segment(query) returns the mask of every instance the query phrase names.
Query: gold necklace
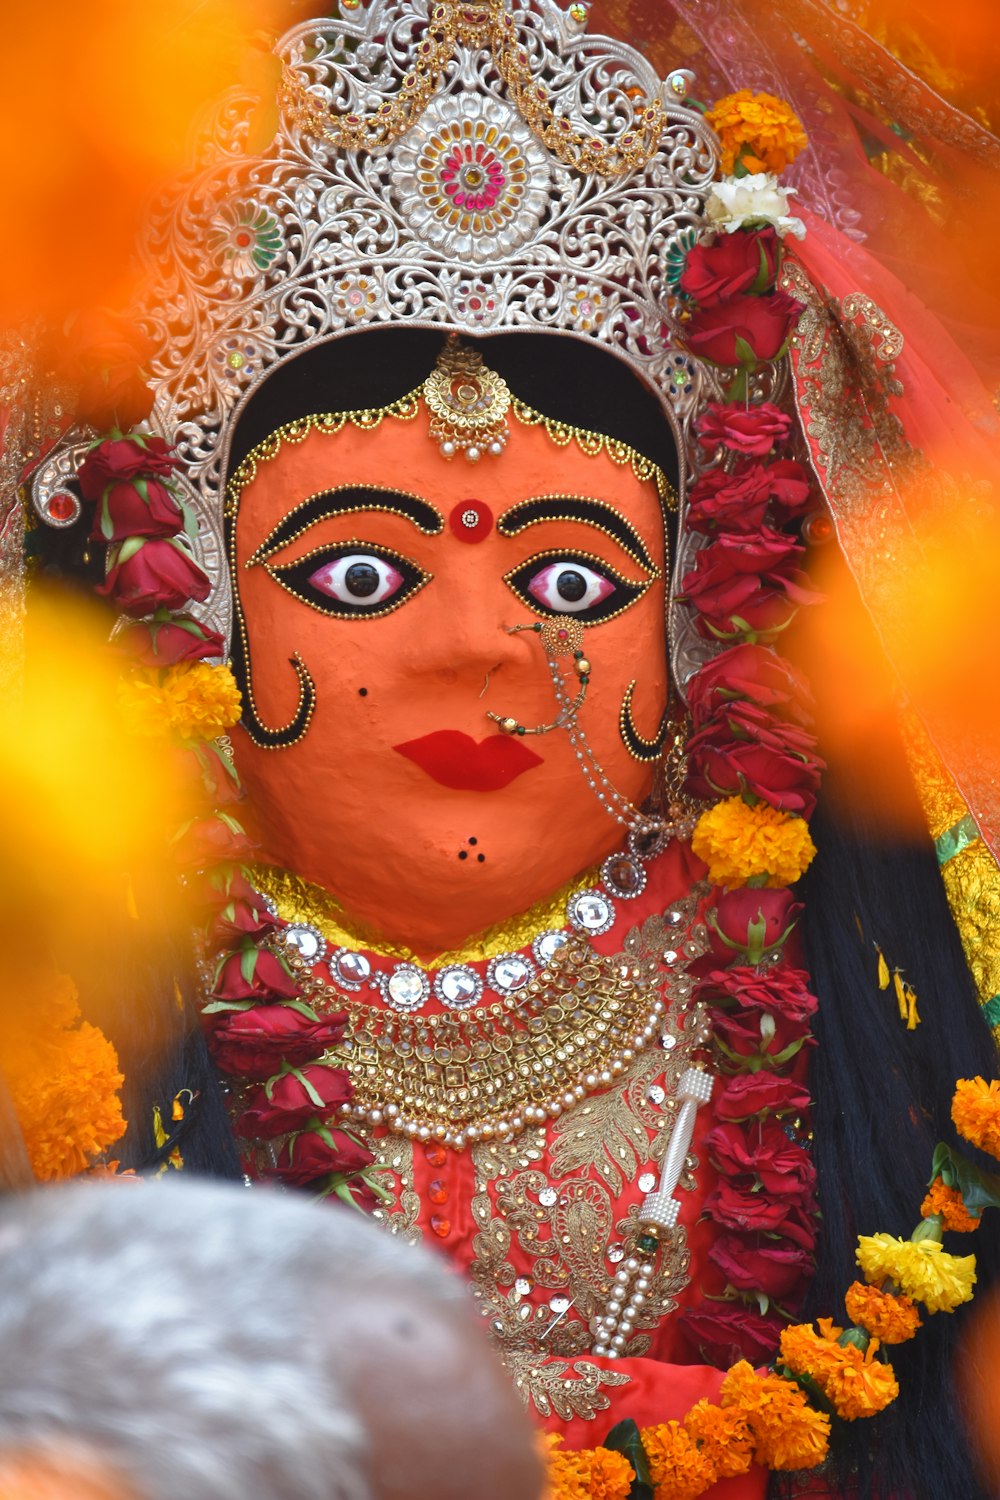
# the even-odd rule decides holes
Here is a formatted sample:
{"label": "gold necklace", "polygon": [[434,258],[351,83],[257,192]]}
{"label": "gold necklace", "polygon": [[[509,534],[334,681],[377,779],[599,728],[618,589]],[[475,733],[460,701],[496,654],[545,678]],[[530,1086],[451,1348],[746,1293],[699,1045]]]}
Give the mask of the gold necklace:
{"label": "gold necklace", "polygon": [[[582,934],[573,932],[541,972],[505,1001],[439,1014],[406,1014],[358,1001],[315,973],[297,953],[281,946],[306,1000],[321,1011],[348,1012],[345,1039],[326,1056],[329,1063],[347,1069],[355,1091],[352,1102],[341,1107],[345,1117],[423,1140],[435,1139],[458,1150],[478,1140],[500,1138],[555,1117],[592,1093],[606,1089],[660,1033],[667,1004],[683,1007],[693,983],[684,974],[671,971],[681,953],[628,952],[612,956],[596,954]],[[688,929],[696,907],[695,896],[670,909],[675,940]]]}

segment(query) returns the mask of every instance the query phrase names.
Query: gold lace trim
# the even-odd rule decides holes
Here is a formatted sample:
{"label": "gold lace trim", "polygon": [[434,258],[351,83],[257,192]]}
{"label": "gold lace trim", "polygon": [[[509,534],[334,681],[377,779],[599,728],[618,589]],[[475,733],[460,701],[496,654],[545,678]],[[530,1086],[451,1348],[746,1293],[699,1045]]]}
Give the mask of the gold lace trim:
{"label": "gold lace trim", "polygon": [[[303,923],[315,927],[333,948],[363,949],[378,956],[428,966],[427,961],[403,945],[392,945],[364,926],[350,924],[335,899],[324,889],[290,872],[275,867],[257,864],[251,867],[251,879],[257,890],[274,901],[281,919],[289,923]],[[437,956],[432,963],[434,968],[482,961],[527,947],[537,935],[548,930],[564,928],[566,906],[571,896],[596,883],[597,871],[593,869],[583,874],[525,912],[495,924],[469,939],[463,947]]]}
{"label": "gold lace trim", "polygon": [[[377,429],[387,417],[410,422],[420,414],[423,392],[423,384],[414,391],[385,407],[338,413],[310,414],[277,428],[250,451],[234,471],[226,484],[225,515],[236,515],[241,494],[255,478],[259,465],[275,458],[285,443],[300,444],[313,432],[334,436],[349,425],[364,431]],[[510,408],[524,426],[542,426],[556,447],[565,447],[574,441],[585,455],[592,457],[604,452],[618,467],[630,466],[640,482],[654,482],[662,504],[673,511],[677,505],[676,492],[663,470],[654,462],[619,440],[548,418],[515,397]]]}

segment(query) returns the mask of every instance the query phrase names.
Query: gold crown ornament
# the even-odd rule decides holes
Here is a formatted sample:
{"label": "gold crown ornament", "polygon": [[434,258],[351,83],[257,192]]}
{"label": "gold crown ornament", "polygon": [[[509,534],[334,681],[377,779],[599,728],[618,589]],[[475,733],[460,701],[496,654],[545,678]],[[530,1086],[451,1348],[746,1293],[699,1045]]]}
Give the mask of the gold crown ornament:
{"label": "gold crown ornament", "polygon": [[[225,636],[232,620],[224,553],[222,483],[233,425],[251,395],[278,365],[319,343],[398,323],[475,337],[509,329],[556,333],[605,346],[657,393],[682,454],[692,417],[717,388],[715,372],[685,354],[668,274],[705,226],[705,206],[718,164],[714,138],[699,111],[684,102],[691,75],[679,69],[663,81],[635,49],[587,32],[585,8],[534,0],[376,0],[293,28],[280,43],[279,126],[266,156],[245,154],[246,124],[258,102],[235,91],[219,105],[188,180],[154,211],[143,249],[148,295],[135,317],[158,351],[152,367],[157,400],[150,426],[177,447],[187,499],[198,518],[197,559],[213,581],[212,596],[199,613]],[[502,381],[456,345],[424,387],[435,435],[446,455],[495,455],[504,442],[510,393]],[[77,431],[38,468],[33,489],[40,514],[77,466],[90,435]]]}

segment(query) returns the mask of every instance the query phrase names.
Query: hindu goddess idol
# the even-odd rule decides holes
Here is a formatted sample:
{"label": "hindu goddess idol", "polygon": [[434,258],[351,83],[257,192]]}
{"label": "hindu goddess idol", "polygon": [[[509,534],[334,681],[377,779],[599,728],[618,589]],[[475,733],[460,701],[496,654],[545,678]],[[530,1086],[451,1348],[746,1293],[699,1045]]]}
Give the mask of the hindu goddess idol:
{"label": "hindu goddess idol", "polygon": [[[870,1304],[884,1292],[854,1281],[857,1235],[910,1233],[956,1076],[993,1070],[992,1051],[931,849],[903,844],[856,767],[831,765],[825,794],[807,686],[785,653],[796,611],[818,602],[804,563],[836,532],[867,603],[910,520],[899,481],[920,467],[914,444],[942,426],[932,372],[873,299],[885,282],[859,248],[793,206],[778,177],[806,142],[792,111],[770,96],[733,95],[704,116],[681,68],[663,82],[635,51],[587,34],[583,5],[376,1],[341,21],[304,23],[283,41],[279,131],[268,156],[245,158],[236,116],[219,117],[220,156],[152,226],[146,328],[156,341],[154,430],[72,454],[108,556],[104,592],[131,621],[123,639],[182,697],[226,650],[239,697],[212,784],[232,800],[194,830],[189,863],[211,911],[200,1014],[248,1175],[362,1207],[392,1233],[434,1245],[466,1278],[499,1354],[532,1411],[573,1449],[594,1449],[624,1417],[641,1428],[657,1495],[761,1495],[769,1468],[815,1469],[837,1435],[853,1478],[828,1470],[828,1487],[887,1497],[975,1493],[950,1390],[947,1318],[893,1357],[906,1402],[879,1351]],[[180,1142],[158,1140],[159,1159],[236,1171],[231,1136],[203,1080]],[[988,783],[973,777],[935,829],[949,858],[997,831]],[[76,503],[54,458],[35,483],[38,510]],[[847,1341],[791,1323],[802,1307],[855,1325]],[[855,1385],[835,1392],[829,1370],[850,1366]],[[885,1407],[881,1451],[864,1421]],[[120,486],[141,500],[122,521]]]}

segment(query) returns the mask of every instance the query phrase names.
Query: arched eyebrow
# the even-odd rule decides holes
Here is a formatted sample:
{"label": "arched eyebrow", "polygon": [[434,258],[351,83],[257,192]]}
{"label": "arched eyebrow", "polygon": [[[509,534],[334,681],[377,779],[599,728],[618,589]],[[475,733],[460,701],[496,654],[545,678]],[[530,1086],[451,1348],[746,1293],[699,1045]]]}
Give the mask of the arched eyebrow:
{"label": "arched eyebrow", "polygon": [[319,522],[341,514],[367,511],[388,512],[401,515],[410,521],[425,535],[441,534],[445,520],[436,509],[418,496],[405,492],[364,485],[350,484],[314,494],[288,512],[257,547],[246,563],[246,568],[261,563]]}
{"label": "arched eyebrow", "polygon": [[545,521],[574,521],[595,527],[611,535],[634,560],[655,575],[660,571],[638,533],[624,516],[604,501],[590,497],[571,495],[551,495],[528,498],[509,508],[497,521],[497,532],[506,537],[514,537],[529,526]]}

